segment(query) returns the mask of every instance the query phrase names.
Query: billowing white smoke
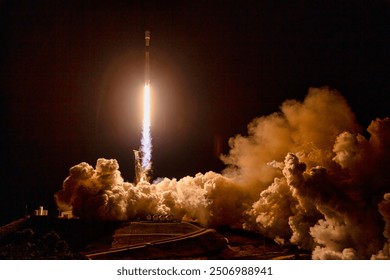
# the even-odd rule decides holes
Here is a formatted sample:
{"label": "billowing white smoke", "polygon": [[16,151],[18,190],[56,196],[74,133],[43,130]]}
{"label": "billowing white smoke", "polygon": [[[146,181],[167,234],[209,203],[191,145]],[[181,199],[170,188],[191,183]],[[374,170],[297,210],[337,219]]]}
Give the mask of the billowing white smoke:
{"label": "billowing white smoke", "polygon": [[229,141],[231,151],[221,159],[228,165],[222,174],[211,172],[185,177],[179,180],[165,178],[153,183],[141,182],[136,186],[123,180],[116,160],[99,159],[95,168],[83,162],[71,168],[69,177],[64,181],[63,189],[55,194],[59,209],[72,209],[75,215],[84,218],[124,220],[131,219],[150,213],[173,214],[176,218],[191,219],[210,226],[228,225],[261,232],[281,243],[290,242],[302,248],[313,250],[313,259],[347,259],[390,258],[390,217],[389,162],[390,118],[374,120],[367,130],[370,134],[369,140],[359,134],[360,129],[351,110],[342,96],[335,91],[324,89],[311,89],[303,102],[287,101],[281,106],[281,112],[255,119],[248,125],[248,136],[237,135]]}
{"label": "billowing white smoke", "polygon": [[381,214],[382,214],[386,223],[385,225],[385,229],[383,233],[387,240],[384,245],[382,250],[379,251],[378,254],[372,256],[372,259],[390,259],[390,193],[386,193],[384,196],[384,200],[379,204],[379,210]]}
{"label": "billowing white smoke", "polygon": [[[225,218],[227,222],[233,217],[238,218],[240,211],[229,216],[225,216],[225,212],[233,212],[236,208],[231,205],[239,205],[240,201],[235,201],[237,192],[228,179],[220,174],[209,172],[205,174],[198,174],[194,177],[185,177],[179,180],[164,178],[153,184],[143,181],[136,186],[123,180],[120,173],[117,161],[113,159],[108,160],[102,158],[97,160],[96,169],[84,162],[70,168],[70,176],[64,181],[63,188],[54,195],[60,210],[72,210],[74,215],[81,218],[111,220],[122,220],[135,219],[139,217],[144,217],[148,214],[173,214],[176,218],[188,220],[195,220],[203,224],[222,222]],[[225,191],[224,187],[228,187],[226,192],[223,196],[219,195]],[[245,210],[242,206],[241,212]]]}

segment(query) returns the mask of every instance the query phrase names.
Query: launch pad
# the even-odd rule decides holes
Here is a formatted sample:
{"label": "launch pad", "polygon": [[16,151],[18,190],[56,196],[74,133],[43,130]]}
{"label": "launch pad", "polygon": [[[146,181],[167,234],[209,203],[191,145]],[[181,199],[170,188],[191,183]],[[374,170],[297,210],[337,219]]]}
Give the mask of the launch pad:
{"label": "launch pad", "polygon": [[[311,254],[293,247],[282,246],[263,236],[252,232],[228,228],[210,229],[201,227],[193,223],[181,222],[141,222],[97,221],[77,219],[61,219],[48,216],[34,216],[18,220],[10,224],[0,227],[0,255],[5,259],[86,259],[188,259],[260,259],[264,260],[275,259],[310,259]],[[52,247],[42,247],[42,240],[50,233],[53,238],[50,244],[55,247],[57,251],[48,250]],[[41,245],[37,246],[30,246],[35,242]],[[23,243],[25,247],[21,250]]]}
{"label": "launch pad", "polygon": [[212,229],[202,228],[190,223],[184,222],[180,222],[176,223],[172,222],[165,223],[147,222],[127,222],[115,231],[112,238],[111,248],[103,251],[86,253],[87,259],[155,259],[178,258],[185,258],[209,254],[219,252],[225,249],[227,245],[227,239],[222,236]]}
{"label": "launch pad", "polygon": [[135,174],[134,184],[136,185],[140,182],[144,182],[144,181],[148,182],[149,180],[149,176],[147,172],[144,169],[142,165],[142,151],[137,150],[133,150],[134,154],[134,158]]}

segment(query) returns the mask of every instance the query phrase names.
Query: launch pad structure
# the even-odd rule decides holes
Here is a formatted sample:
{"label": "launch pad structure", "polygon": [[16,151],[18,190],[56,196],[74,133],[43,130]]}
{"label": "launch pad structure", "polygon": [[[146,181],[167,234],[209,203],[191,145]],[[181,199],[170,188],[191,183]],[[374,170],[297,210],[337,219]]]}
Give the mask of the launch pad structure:
{"label": "launch pad structure", "polygon": [[133,150],[134,154],[135,168],[135,177],[134,182],[136,186],[139,182],[148,181],[148,176],[147,172],[143,169],[142,164],[142,151],[137,150]]}

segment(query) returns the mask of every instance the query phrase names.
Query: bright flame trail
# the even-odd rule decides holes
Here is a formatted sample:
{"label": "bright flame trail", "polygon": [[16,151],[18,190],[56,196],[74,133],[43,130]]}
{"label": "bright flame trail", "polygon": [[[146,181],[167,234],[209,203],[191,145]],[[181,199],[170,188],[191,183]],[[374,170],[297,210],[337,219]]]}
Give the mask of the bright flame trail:
{"label": "bright flame trail", "polygon": [[150,32],[145,30],[145,80],[143,104],[143,116],[142,135],[140,151],[134,149],[135,163],[135,179],[136,183],[143,181],[149,181],[149,177],[151,172],[152,165],[151,160],[152,145],[151,140],[151,130],[150,132],[151,122],[150,117],[151,113],[151,109],[150,102],[151,104],[150,81],[149,51],[150,39]]}
{"label": "bright flame trail", "polygon": [[151,163],[151,157],[152,147],[151,136],[151,132],[150,125],[151,127],[150,114],[150,99],[151,101],[150,94],[150,85],[145,83],[144,90],[144,101],[143,99],[144,104],[143,119],[142,138],[141,142],[142,162],[142,167],[143,173],[142,175],[143,179],[147,179],[151,169],[152,164]]}

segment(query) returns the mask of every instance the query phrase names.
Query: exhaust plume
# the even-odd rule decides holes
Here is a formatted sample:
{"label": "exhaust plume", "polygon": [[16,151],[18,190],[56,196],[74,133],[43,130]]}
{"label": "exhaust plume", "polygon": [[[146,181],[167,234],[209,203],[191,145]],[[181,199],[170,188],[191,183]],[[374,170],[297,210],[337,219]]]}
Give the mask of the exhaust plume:
{"label": "exhaust plume", "polygon": [[151,152],[152,154],[152,143],[150,125],[151,127],[150,114],[151,110],[150,106],[151,100],[150,96],[151,94],[150,89],[150,85],[146,84],[144,87],[144,99],[143,101],[144,105],[143,116],[142,137],[141,141],[142,163],[142,179],[145,180],[149,177],[152,165],[151,159],[152,159]]}
{"label": "exhaust plume", "polygon": [[248,136],[238,135],[229,140],[230,150],[228,154],[221,157],[227,168],[221,173],[209,172],[177,179],[161,178],[152,183],[144,181],[134,185],[123,180],[116,160],[98,159],[95,168],[86,163],[81,163],[71,168],[69,176],[65,179],[62,189],[55,194],[58,207],[63,210],[72,209],[74,214],[80,218],[118,220],[134,219],[147,213],[171,214],[180,219],[197,221],[206,226],[216,226],[227,225],[259,232],[281,243],[290,243],[312,251],[312,259],[382,259],[390,257],[390,193],[389,162],[390,118],[373,120],[368,128],[369,138],[364,137],[352,111],[343,97],[336,91],[325,88],[311,88],[303,102],[288,100],[281,105],[280,112],[254,119],[248,126]]}

